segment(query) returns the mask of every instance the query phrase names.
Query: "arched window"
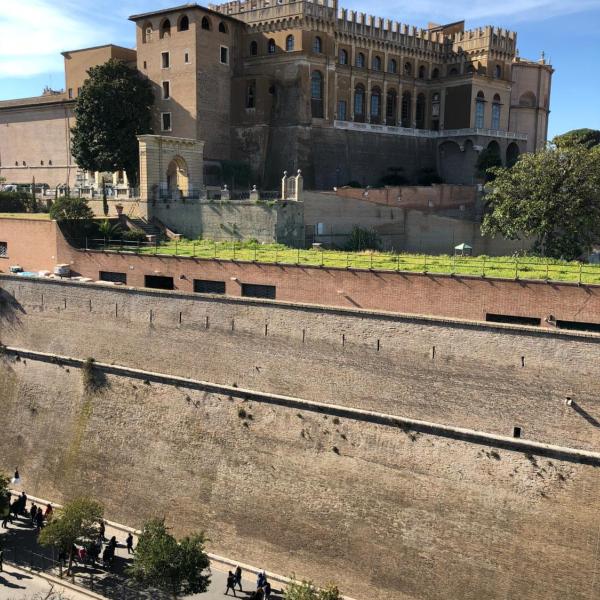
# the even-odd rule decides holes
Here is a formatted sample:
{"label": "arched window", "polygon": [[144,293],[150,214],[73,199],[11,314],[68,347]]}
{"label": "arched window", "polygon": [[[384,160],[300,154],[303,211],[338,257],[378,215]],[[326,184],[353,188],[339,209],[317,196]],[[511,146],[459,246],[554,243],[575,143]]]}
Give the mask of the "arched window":
{"label": "arched window", "polygon": [[492,117],[491,128],[494,130],[500,130],[501,106],[501,97],[496,93],[493,99],[492,110]]}
{"label": "arched window", "polygon": [[152,25],[152,24],[148,22],[148,23],[144,24],[142,31],[142,43],[148,43],[152,41],[153,30]]}
{"label": "arched window", "polygon": [[397,61],[394,59],[389,60],[388,69],[389,72],[394,74],[397,73]]}
{"label": "arched window", "polygon": [[347,50],[344,49],[340,49],[339,54],[339,64],[343,65],[347,65],[348,63],[348,54]]}
{"label": "arched window", "polygon": [[412,99],[410,92],[404,92],[402,96],[401,117],[401,126],[406,128],[410,128],[412,126],[411,121]]}
{"label": "arched window", "polygon": [[466,72],[470,74],[473,73],[474,73],[475,69],[474,65],[470,63],[469,63],[466,68]]}
{"label": "arched window", "polygon": [[294,46],[295,44],[293,35],[288,35],[286,39],[286,52],[290,52],[294,51]]}
{"label": "arched window", "polygon": [[449,70],[449,75],[452,76],[457,76],[458,74],[458,69],[455,67],[454,67]]}
{"label": "arched window", "polygon": [[406,62],[404,66],[404,75],[409,76],[412,74],[412,65],[410,62]]}
{"label": "arched window", "polygon": [[311,106],[313,118],[323,118],[323,77],[320,71],[313,71],[311,78]]}
{"label": "arched window", "polygon": [[268,44],[268,54],[275,54],[276,52],[276,44],[274,39],[269,39]]}
{"label": "arched window", "polygon": [[425,79],[426,77],[426,67],[422,65],[419,68],[418,75],[419,79]]}
{"label": "arched window", "polygon": [[438,68],[434,68],[432,72],[432,79],[438,79],[440,75],[440,72]]}
{"label": "arched window", "polygon": [[365,55],[361,52],[357,54],[356,61],[356,67],[363,68],[365,67]]}
{"label": "arched window", "polygon": [[201,24],[201,28],[204,30],[211,30],[211,22],[209,18],[205,16],[202,19]]}
{"label": "arched window", "polygon": [[189,29],[189,19],[187,15],[183,15],[179,20],[178,27],[178,31],[188,31]]}
{"label": "arched window", "polygon": [[355,89],[354,98],[354,120],[360,122],[364,122],[365,118],[365,89],[362,84],[358,84]]}
{"label": "arched window", "polygon": [[419,94],[417,98],[416,111],[416,129],[425,129],[426,105],[426,100],[424,94]]}
{"label": "arched window", "polygon": [[500,65],[496,65],[495,68],[494,73],[494,77],[499,79],[500,78],[502,77],[502,68]]}
{"label": "arched window", "polygon": [[519,106],[524,107],[531,107],[531,108],[536,106],[536,97],[534,93],[529,91],[521,95],[519,102]]}
{"label": "arched window", "polygon": [[228,29],[225,23],[221,21],[218,28],[220,33],[224,33],[224,34],[228,33]]}
{"label": "arched window", "polygon": [[381,123],[381,92],[379,88],[376,87],[371,90],[370,113],[370,119],[372,123]]}
{"label": "arched window", "polygon": [[476,101],[475,122],[475,127],[480,129],[484,128],[485,112],[485,98],[484,94],[481,90],[477,95]]}
{"label": "arched window", "polygon": [[256,41],[252,41],[250,45],[250,54],[251,56],[255,56],[258,55],[258,44]]}
{"label": "arched window", "polygon": [[507,146],[506,157],[506,166],[510,168],[514,166],[518,160],[520,152],[518,145],[514,142],[512,142]]}
{"label": "arched window", "polygon": [[313,49],[314,53],[318,54],[322,53],[322,41],[321,37],[317,36],[314,38]]}
{"label": "arched window", "polygon": [[397,123],[397,93],[394,89],[390,89],[387,93],[386,104],[386,124],[394,127]]}
{"label": "arched window", "polygon": [[380,71],[382,63],[381,58],[377,55],[375,55],[372,60],[372,69],[376,71]]}
{"label": "arched window", "polygon": [[160,38],[170,37],[171,27],[170,21],[169,19],[165,19],[161,25],[160,30]]}

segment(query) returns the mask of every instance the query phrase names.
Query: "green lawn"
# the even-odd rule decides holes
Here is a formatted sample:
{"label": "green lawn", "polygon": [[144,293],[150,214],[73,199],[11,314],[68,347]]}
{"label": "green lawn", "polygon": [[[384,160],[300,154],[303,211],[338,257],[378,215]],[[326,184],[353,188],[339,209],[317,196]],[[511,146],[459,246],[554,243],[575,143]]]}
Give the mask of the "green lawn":
{"label": "green lawn", "polygon": [[125,250],[143,254],[172,255],[211,259],[316,266],[427,273],[484,276],[511,279],[533,279],[600,284],[600,266],[530,257],[519,258],[509,257],[461,257],[408,254],[397,254],[378,252],[351,252],[327,250],[299,250],[276,244],[260,244],[244,242],[215,242],[207,240],[193,241],[183,240],[179,242],[168,242],[157,245],[111,244],[106,248],[115,251]]}
{"label": "green lawn", "polygon": [[0,213],[0,218],[18,219],[35,220],[49,220],[50,218],[48,213]]}

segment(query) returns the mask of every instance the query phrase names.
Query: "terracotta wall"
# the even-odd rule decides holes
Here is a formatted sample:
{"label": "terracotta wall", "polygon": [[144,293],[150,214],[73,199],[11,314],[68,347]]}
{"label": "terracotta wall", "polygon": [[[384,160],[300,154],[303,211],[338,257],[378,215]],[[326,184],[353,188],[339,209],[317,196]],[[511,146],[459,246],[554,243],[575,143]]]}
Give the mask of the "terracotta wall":
{"label": "terracotta wall", "polygon": [[242,296],[242,283],[262,284],[276,286],[276,299],[281,301],[474,320],[485,321],[487,313],[541,318],[543,326],[550,326],[543,320],[551,315],[560,320],[600,323],[600,287],[530,281],[515,281],[475,277],[464,277],[356,270],[195,259],[181,257],[141,256],[77,250],[69,246],[61,235],[55,235],[55,224],[23,220],[0,219],[0,241],[8,241],[10,259],[0,261],[0,270],[6,272],[10,264],[20,264],[27,270],[51,269],[55,263],[69,263],[75,273],[97,280],[101,271],[125,273],[129,286],[144,287],[146,275],[173,276],[175,290],[192,293],[194,278],[225,282],[227,296]]}

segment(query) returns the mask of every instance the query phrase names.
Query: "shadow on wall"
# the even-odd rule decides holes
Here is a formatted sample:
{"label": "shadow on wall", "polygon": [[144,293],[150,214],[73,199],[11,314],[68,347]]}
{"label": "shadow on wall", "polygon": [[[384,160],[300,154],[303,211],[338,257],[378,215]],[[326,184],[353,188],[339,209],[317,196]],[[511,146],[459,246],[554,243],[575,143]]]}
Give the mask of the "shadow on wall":
{"label": "shadow on wall", "polygon": [[21,325],[21,320],[18,314],[25,314],[26,312],[20,303],[9,293],[5,289],[0,289],[0,324]]}

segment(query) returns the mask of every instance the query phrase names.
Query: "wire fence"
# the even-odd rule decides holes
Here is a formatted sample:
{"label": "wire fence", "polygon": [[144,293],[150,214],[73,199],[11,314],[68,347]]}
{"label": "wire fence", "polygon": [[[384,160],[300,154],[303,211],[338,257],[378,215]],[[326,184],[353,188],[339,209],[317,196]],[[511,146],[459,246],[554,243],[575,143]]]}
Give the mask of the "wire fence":
{"label": "wire fence", "polygon": [[351,269],[483,277],[519,280],[524,279],[600,284],[600,266],[578,262],[568,262],[534,257],[440,256],[363,251],[351,252],[323,249],[318,247],[309,249],[289,247],[277,244],[265,244],[234,241],[228,242],[201,240],[197,241],[177,240],[166,242],[135,242],[120,240],[86,238],[84,247],[88,250],[158,256],[171,256],[244,262],[251,262]]}

